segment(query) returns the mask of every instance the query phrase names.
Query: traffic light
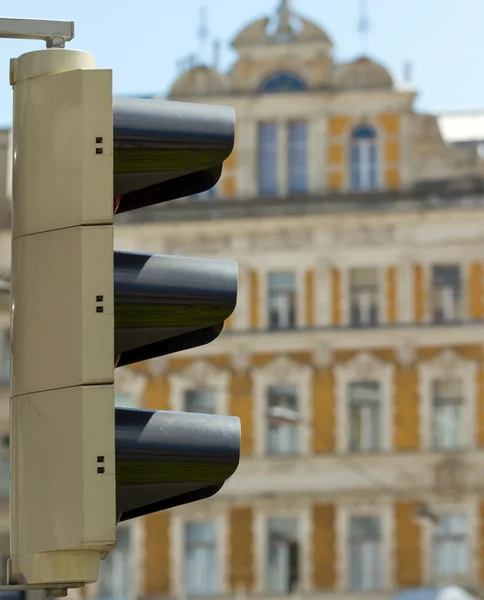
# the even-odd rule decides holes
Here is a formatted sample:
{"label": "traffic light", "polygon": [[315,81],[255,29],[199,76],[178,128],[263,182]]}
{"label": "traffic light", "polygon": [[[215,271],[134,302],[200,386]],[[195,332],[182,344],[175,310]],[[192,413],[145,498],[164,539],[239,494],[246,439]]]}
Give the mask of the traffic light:
{"label": "traffic light", "polygon": [[11,63],[11,81],[14,91],[14,131],[12,252],[11,445],[11,553],[8,582],[28,588],[40,587],[56,592],[97,580],[100,560],[114,547],[116,522],[212,496],[236,470],[239,461],[240,425],[237,417],[161,411],[114,409],[114,368],[210,343],[218,336],[237,303],[237,263],[227,261],[112,251],[114,215],[205,191],[216,184],[234,143],[234,113],[232,108],[131,98],[113,101],[110,69],[96,69],[91,54],[55,47],[22,55]]}

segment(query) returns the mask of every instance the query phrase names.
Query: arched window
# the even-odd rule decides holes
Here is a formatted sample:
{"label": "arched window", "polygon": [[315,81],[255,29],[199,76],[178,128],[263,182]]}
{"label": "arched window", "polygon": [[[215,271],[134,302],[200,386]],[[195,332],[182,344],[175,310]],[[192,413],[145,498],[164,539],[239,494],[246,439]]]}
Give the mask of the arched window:
{"label": "arched window", "polygon": [[350,186],[352,190],[357,191],[373,190],[379,188],[379,168],[378,145],[377,133],[374,128],[368,125],[362,125],[355,128],[351,133],[350,148]]}
{"label": "arched window", "polygon": [[260,91],[265,93],[296,92],[307,90],[307,84],[302,78],[295,74],[287,73],[278,73],[270,76],[263,82],[260,88]]}

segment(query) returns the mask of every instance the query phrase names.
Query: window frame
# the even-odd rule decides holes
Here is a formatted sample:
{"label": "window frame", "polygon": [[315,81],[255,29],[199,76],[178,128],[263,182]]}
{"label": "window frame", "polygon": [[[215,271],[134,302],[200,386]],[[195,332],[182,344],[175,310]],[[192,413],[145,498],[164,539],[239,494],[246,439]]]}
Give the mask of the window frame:
{"label": "window frame", "polygon": [[[443,350],[431,360],[421,362],[418,366],[419,378],[420,426],[421,450],[443,453],[460,452],[467,449],[472,449],[476,447],[477,428],[475,423],[476,411],[475,405],[477,372],[478,365],[475,360],[464,358],[452,350]],[[433,425],[434,421],[433,390],[434,381],[444,381],[462,379],[464,433],[464,439],[469,441],[467,445],[454,449],[436,449],[433,444]]]}
{"label": "window frame", "polygon": [[[378,328],[388,323],[387,312],[388,314],[388,284],[386,276],[386,270],[394,266],[393,264],[385,265],[376,265],[372,262],[367,264],[363,263],[345,265],[344,267],[335,266],[341,272],[341,291],[340,304],[342,308],[342,323],[347,327],[357,330],[364,330],[368,328]],[[355,326],[351,324],[351,317],[350,274],[352,270],[361,269],[367,269],[369,268],[376,269],[377,273],[378,287],[379,291],[378,296],[378,320],[375,325],[361,326]]]}
{"label": "window frame", "polygon": [[[262,367],[256,368],[252,371],[254,386],[254,432],[255,447],[254,452],[256,456],[272,461],[277,460],[297,460],[311,453],[311,435],[310,410],[312,371],[310,366],[301,364],[282,355]],[[272,455],[268,454],[266,450],[268,446],[268,420],[266,412],[268,388],[272,385],[295,385],[298,390],[299,416],[299,453],[295,455],[280,454]]]}
{"label": "window frame", "polygon": [[[470,266],[473,260],[466,257],[460,249],[458,251],[453,244],[444,248],[440,246],[435,250],[435,254],[428,257],[425,261],[421,262],[417,260],[413,262],[413,266],[421,266],[423,273],[422,281],[423,289],[422,291],[424,300],[423,321],[436,327],[452,326],[453,322],[434,323],[433,319],[431,298],[432,290],[432,267],[452,264],[460,267],[462,278],[462,289],[463,299],[461,320],[465,321],[469,319],[469,286]],[[412,301],[412,305],[414,304],[416,291],[413,284],[413,275],[412,278],[412,288],[413,292]],[[412,309],[412,321],[415,317]]]}
{"label": "window frame", "polygon": [[[287,176],[287,195],[307,195],[309,191],[309,168],[310,164],[309,160],[310,156],[309,148],[310,132],[310,122],[306,119],[302,119],[293,118],[288,121],[286,126],[287,132],[286,172]],[[301,177],[302,168],[297,169],[298,175],[295,179],[299,182],[304,179],[304,186],[300,186],[304,189],[294,189],[298,187],[290,184],[295,180],[292,176],[294,171],[293,162],[291,159],[293,150],[293,144],[300,150],[301,145],[303,147],[304,159],[304,177]],[[304,132],[304,141],[299,140],[295,141],[291,144],[291,132],[297,127],[303,124]]]}
{"label": "window frame", "polygon": [[258,300],[260,320],[259,325],[259,329],[270,333],[274,330],[269,329],[269,313],[268,309],[269,297],[268,275],[272,272],[286,272],[293,271],[296,275],[296,320],[294,328],[287,330],[275,330],[279,335],[285,331],[292,332],[297,331],[306,324],[306,306],[307,292],[305,284],[305,274],[308,270],[313,268],[313,263],[309,261],[298,262],[294,255],[287,260],[285,265],[281,268],[281,253],[265,257],[266,262],[262,268],[260,265],[254,264],[253,269],[257,275],[259,282],[259,296]]}
{"label": "window frame", "polygon": [[[298,295],[298,290],[299,284],[297,271],[293,270],[280,270],[269,270],[266,274],[266,288],[267,292],[266,299],[266,309],[267,329],[270,331],[293,331],[298,328],[298,324],[299,320],[298,315],[299,308],[298,303],[299,300]],[[294,297],[294,313],[293,317],[294,321],[289,327],[272,327],[270,315],[271,311],[272,297],[271,293],[273,288],[271,288],[270,281],[272,275],[279,275],[292,275],[294,278],[294,290],[291,292]],[[287,293],[288,288],[283,291]]]}
{"label": "window frame", "polygon": [[393,430],[394,402],[394,367],[392,363],[383,361],[370,352],[360,352],[351,360],[343,364],[337,365],[334,370],[336,379],[335,388],[337,398],[336,419],[336,443],[337,451],[347,454],[351,453],[350,442],[349,384],[367,381],[377,381],[380,386],[380,399],[381,404],[380,413],[380,452],[390,451],[393,447]]}
{"label": "window frame", "polygon": [[[187,585],[185,591],[186,596],[211,596],[216,595],[219,590],[218,572],[219,564],[218,558],[219,548],[219,539],[218,524],[216,519],[188,519],[184,522],[183,529],[183,554],[184,580]],[[213,539],[210,540],[210,549],[213,550],[214,556],[214,562],[215,570],[213,583],[214,587],[214,591],[202,591],[200,590],[195,593],[191,594],[188,589],[188,570],[186,567],[188,563],[188,551],[187,528],[189,524],[210,524],[213,528]]]}
{"label": "window frame", "polygon": [[184,369],[177,373],[170,374],[169,377],[171,393],[170,396],[172,405],[171,410],[185,412],[185,398],[186,392],[198,388],[211,388],[215,390],[216,394],[216,409],[214,414],[228,414],[229,394],[229,385],[230,375],[229,371],[215,367],[206,360],[194,360]]}
{"label": "window frame", "polygon": [[[349,425],[349,452],[354,454],[365,453],[375,453],[380,451],[382,428],[381,424],[382,416],[383,404],[381,396],[381,383],[377,380],[360,381],[349,382],[347,391],[348,403],[348,408],[347,406]],[[369,449],[353,449],[352,445],[353,429],[353,417],[352,413],[355,405],[364,406],[368,408],[376,405],[378,414],[378,421],[377,442],[375,446]],[[356,401],[352,396],[351,391],[353,386],[362,383],[377,383],[376,403],[373,399],[371,402],[365,401],[366,402]],[[372,442],[372,447],[374,444],[374,439]]]}
{"label": "window frame", "polygon": [[[297,450],[294,452],[277,452],[271,451],[271,438],[270,434],[271,424],[268,418],[266,424],[266,440],[267,444],[265,450],[265,454],[270,457],[294,457],[299,455],[301,451],[301,425],[298,423],[289,423],[285,426],[292,427],[297,433]],[[296,401],[298,418],[300,419],[300,391],[298,386],[291,385],[291,384],[283,386],[279,384],[269,384],[266,389],[266,398],[265,398],[267,410],[270,410],[271,392],[271,388],[293,388],[295,392],[295,397]],[[279,424],[283,427],[286,424]]]}
{"label": "window frame", "polygon": [[[469,572],[462,575],[462,580],[457,576],[451,576],[451,584],[454,585],[461,583],[466,586],[470,581],[474,581],[479,569],[479,557],[476,551],[479,541],[479,527],[478,502],[476,498],[472,498],[459,502],[440,501],[437,496],[431,507],[432,513],[438,516],[442,514],[464,514],[467,519],[468,545]],[[430,586],[436,584],[447,584],[450,582],[445,578],[441,578],[437,579],[434,569],[434,546],[433,546],[435,526],[432,520],[426,519],[420,521],[422,529],[422,560],[423,582]]]}
{"label": "window frame", "polygon": [[[384,166],[383,143],[385,135],[381,128],[376,122],[369,121],[367,122],[359,122],[354,123],[349,127],[346,139],[347,147],[347,163],[346,186],[349,191],[356,194],[370,193],[381,190],[384,186],[383,175]],[[353,188],[353,161],[352,157],[355,144],[354,132],[364,128],[371,128],[374,132],[374,145],[376,149],[376,186],[373,188]]]}
{"label": "window frame", "polygon": [[[264,94],[290,94],[307,92],[309,87],[305,78],[292,71],[275,71],[277,72],[272,72],[265,77],[261,82],[258,89],[259,93]],[[267,86],[281,78],[285,78],[292,79],[300,87],[297,89],[283,89],[279,88],[275,89],[267,89]]]}
{"label": "window frame", "polygon": [[[436,326],[442,326],[455,324],[465,320],[468,316],[468,291],[467,286],[468,270],[466,265],[461,262],[450,259],[449,261],[440,261],[430,263],[427,267],[427,317],[430,322]],[[460,281],[461,306],[460,308],[461,316],[457,318],[447,320],[443,319],[439,321],[434,318],[434,295],[433,276],[434,268],[443,267],[447,266],[457,267],[459,269]]]}
{"label": "window frame", "polygon": [[312,552],[312,512],[310,507],[303,506],[287,508],[278,505],[257,508],[254,517],[254,533],[255,555],[254,592],[265,595],[269,594],[267,583],[269,519],[274,518],[298,518],[298,539],[300,551],[298,556],[300,579],[298,590],[302,592],[311,591],[312,587],[311,576],[312,563],[313,559]]}
{"label": "window frame", "polygon": [[202,506],[187,505],[179,507],[172,515],[170,526],[170,537],[172,541],[170,545],[171,561],[171,574],[172,588],[171,593],[177,596],[186,597],[185,558],[185,524],[189,522],[214,521],[216,526],[217,596],[225,594],[229,591],[229,566],[227,560],[229,548],[229,533],[228,516],[226,511],[220,511],[220,507],[214,506]]}
{"label": "window frame", "polygon": [[[354,594],[362,593],[377,594],[394,587],[394,565],[392,559],[396,542],[394,529],[395,521],[393,501],[379,504],[363,502],[357,505],[341,503],[337,505],[337,534],[336,539],[339,574],[337,585],[337,590],[341,592],[348,592]],[[350,549],[350,517],[371,516],[380,518],[381,534],[381,586],[379,590],[364,592],[351,590]]]}
{"label": "window frame", "polygon": [[[277,118],[270,120],[261,120],[257,122],[256,129],[256,148],[255,157],[257,194],[263,198],[277,197],[281,192],[280,179],[281,181],[281,154],[282,150],[281,137],[282,132],[281,123]],[[261,158],[262,150],[261,134],[263,126],[273,125],[275,133],[275,139],[272,143],[273,147],[275,171],[273,181],[274,185],[274,189],[269,191],[263,190],[261,176],[262,162]]]}

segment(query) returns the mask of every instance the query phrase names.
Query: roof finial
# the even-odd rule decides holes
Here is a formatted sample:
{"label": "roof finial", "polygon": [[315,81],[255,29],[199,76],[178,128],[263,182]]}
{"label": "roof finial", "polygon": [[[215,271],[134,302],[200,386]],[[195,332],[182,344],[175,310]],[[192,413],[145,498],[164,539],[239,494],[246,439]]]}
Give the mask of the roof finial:
{"label": "roof finial", "polygon": [[276,33],[276,38],[283,42],[289,41],[294,35],[294,32],[291,23],[291,18],[292,16],[290,6],[290,0],[281,0],[278,10],[278,23]]}

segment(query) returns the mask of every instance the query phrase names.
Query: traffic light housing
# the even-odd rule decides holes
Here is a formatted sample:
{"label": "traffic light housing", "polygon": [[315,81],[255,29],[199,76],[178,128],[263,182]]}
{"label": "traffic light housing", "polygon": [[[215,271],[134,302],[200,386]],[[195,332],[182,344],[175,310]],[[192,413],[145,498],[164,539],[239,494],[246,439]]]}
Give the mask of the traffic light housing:
{"label": "traffic light housing", "polygon": [[237,264],[227,261],[112,251],[114,214],[142,208],[207,190],[216,184],[234,143],[234,114],[232,108],[138,99],[112,100],[111,70],[95,68],[93,56],[84,52],[53,48],[22,55],[11,63],[11,82],[14,89],[14,141],[12,259],[11,451],[11,551],[9,583],[53,589],[73,587],[97,580],[99,562],[114,547],[116,522],[208,497],[217,492],[238,467],[241,425],[236,417],[114,408],[114,369],[212,342],[235,307],[237,291]]}

